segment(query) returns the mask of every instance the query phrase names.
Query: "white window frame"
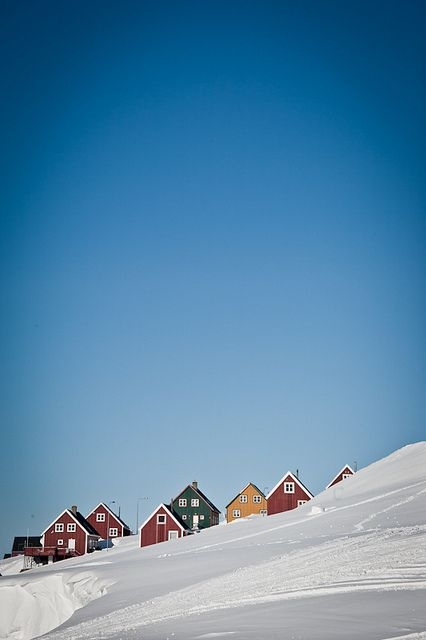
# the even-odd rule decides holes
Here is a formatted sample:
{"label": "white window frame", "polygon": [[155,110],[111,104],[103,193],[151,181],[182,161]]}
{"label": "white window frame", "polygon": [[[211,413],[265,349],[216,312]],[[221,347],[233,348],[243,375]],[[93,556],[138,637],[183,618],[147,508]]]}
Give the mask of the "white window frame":
{"label": "white window frame", "polygon": [[201,521],[205,519],[205,518],[204,514],[200,514],[199,516],[199,520]]}
{"label": "white window frame", "polygon": [[67,532],[70,533],[75,533],[76,531],[76,524],[74,523],[67,523]]}
{"label": "white window frame", "polygon": [[237,518],[241,517],[241,510],[239,509],[233,509],[233,510],[232,514],[233,518]]}
{"label": "white window frame", "polygon": [[342,474],[342,480],[347,479],[347,478],[351,477],[352,474],[348,473],[346,474]]}
{"label": "white window frame", "polygon": [[307,503],[307,500],[302,499],[297,501],[297,505],[298,507],[303,505]]}
{"label": "white window frame", "polygon": [[58,539],[57,542],[57,546],[64,546],[64,540],[62,539]]}
{"label": "white window frame", "polygon": [[246,494],[241,494],[239,497],[239,501],[242,503],[246,503],[248,502],[248,498]]}
{"label": "white window frame", "polygon": [[187,499],[185,498],[179,498],[178,506],[181,507],[186,507],[187,505]]}
{"label": "white window frame", "polygon": [[261,496],[257,494],[253,495],[253,503],[261,503]]}
{"label": "white window frame", "polygon": [[96,522],[105,522],[105,513],[96,513]]}
{"label": "white window frame", "polygon": [[109,530],[109,537],[118,537],[118,528],[116,527],[110,527]]}
{"label": "white window frame", "polygon": [[267,515],[267,510],[265,509],[261,509],[259,512],[260,515],[265,516]]}
{"label": "white window frame", "polygon": [[157,524],[166,524],[166,514],[157,514]]}
{"label": "white window frame", "polygon": [[183,519],[181,520],[187,520],[187,516],[186,514],[182,514],[181,518]]}
{"label": "white window frame", "polygon": [[64,523],[55,523],[55,533],[62,532],[64,532]]}
{"label": "white window frame", "polygon": [[192,498],[191,501],[191,507],[199,507],[199,499],[197,498]]}
{"label": "white window frame", "polygon": [[295,492],[295,483],[293,482],[285,482],[284,485],[284,493],[289,494],[294,494]]}

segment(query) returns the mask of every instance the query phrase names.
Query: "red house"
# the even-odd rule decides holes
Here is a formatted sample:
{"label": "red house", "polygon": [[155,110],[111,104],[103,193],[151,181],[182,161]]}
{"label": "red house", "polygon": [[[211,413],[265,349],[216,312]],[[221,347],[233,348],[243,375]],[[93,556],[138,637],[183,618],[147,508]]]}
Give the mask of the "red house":
{"label": "red house", "polygon": [[175,512],[171,510],[170,506],[161,503],[145,521],[141,526],[139,530],[139,537],[140,547],[142,547],[182,537],[191,533],[187,524]]}
{"label": "red house", "polygon": [[267,508],[268,516],[271,515],[291,510],[305,503],[309,500],[313,498],[313,494],[303,485],[297,476],[290,472],[287,472],[274,488],[270,491],[266,497],[267,501]]}
{"label": "red house", "polygon": [[[40,546],[36,547],[26,547],[23,554],[30,560],[34,559],[34,564],[44,564],[66,558],[85,554],[93,550],[98,546],[98,542],[100,537],[98,533],[82,515],[78,511],[76,505],[63,511],[43,532],[40,539]],[[28,562],[26,566],[31,566],[33,563]]]}
{"label": "red house", "polygon": [[99,503],[88,515],[86,519],[99,534],[101,538],[105,540],[108,539],[127,536],[131,534],[130,528],[128,526],[122,519],[113,512],[107,504],[103,503]]}
{"label": "red house", "polygon": [[349,465],[345,465],[341,470],[332,480],[327,486],[326,489],[327,489],[341,481],[355,474],[355,472]]}

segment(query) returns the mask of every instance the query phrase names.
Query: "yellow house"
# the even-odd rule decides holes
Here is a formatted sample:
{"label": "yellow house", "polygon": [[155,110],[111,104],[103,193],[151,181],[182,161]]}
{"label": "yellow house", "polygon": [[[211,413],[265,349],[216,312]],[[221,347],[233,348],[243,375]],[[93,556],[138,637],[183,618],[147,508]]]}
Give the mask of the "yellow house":
{"label": "yellow house", "polygon": [[252,515],[267,515],[267,502],[264,493],[257,488],[253,483],[249,483],[226,507],[226,519],[228,523],[239,518],[243,518]]}

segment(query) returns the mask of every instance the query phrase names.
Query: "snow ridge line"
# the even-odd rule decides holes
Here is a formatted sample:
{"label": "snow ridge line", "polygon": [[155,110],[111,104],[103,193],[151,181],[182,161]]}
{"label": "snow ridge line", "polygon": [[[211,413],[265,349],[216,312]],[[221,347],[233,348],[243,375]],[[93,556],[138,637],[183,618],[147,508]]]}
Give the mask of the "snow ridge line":
{"label": "snow ridge line", "polygon": [[412,501],[422,494],[426,492],[426,488],[419,491],[414,495],[410,496],[405,499],[391,505],[375,513],[371,514],[366,518],[355,525],[355,530],[359,531],[363,529],[365,524],[376,518],[376,517],[380,515],[388,512],[398,507],[408,503]]}
{"label": "snow ridge line", "polygon": [[[87,629],[93,634],[100,634],[103,639],[114,636],[125,628],[129,631],[169,621],[210,612],[289,600],[364,592],[416,590],[426,589],[426,580],[414,584],[410,582],[401,582],[389,583],[385,585],[379,584],[375,587],[371,584],[341,587],[337,585],[333,587],[322,587],[247,598],[242,598],[237,601],[193,606],[184,611],[177,611],[138,620],[129,625],[129,619],[135,612],[139,612],[142,605],[133,605],[114,612],[107,621],[107,616],[82,623],[73,629],[68,628],[62,632],[54,632],[47,637],[51,640],[87,640]],[[420,632],[425,635],[411,634],[390,639],[391,640],[415,639],[426,638],[426,632]]]}
{"label": "snow ridge line", "polygon": [[[129,619],[133,620],[130,628],[136,629],[168,620],[219,610],[293,599],[359,592],[410,590],[426,589],[426,526],[400,528],[389,530],[358,533],[341,540],[327,541],[321,545],[284,554],[262,564],[249,566],[214,579],[208,580],[154,599],[117,610],[105,616],[50,635],[49,638],[58,640],[87,638],[87,633],[100,632],[105,639],[115,635],[124,627],[129,628]],[[403,538],[407,533],[422,536],[414,549],[411,541]],[[423,549],[425,555],[422,559],[419,554]],[[307,564],[311,568],[307,576],[306,569]]]}
{"label": "snow ridge line", "polygon": [[[12,599],[15,594],[24,606],[20,609],[6,607],[2,610],[0,620],[0,640],[20,640],[34,636],[34,630],[37,636],[54,629],[65,622],[76,610],[84,606],[92,600],[100,597],[106,593],[106,589],[112,582],[99,579],[95,574],[86,571],[77,573],[66,577],[60,573],[42,577],[38,580],[25,582],[17,584],[12,581],[2,583],[2,589]],[[31,615],[27,615],[30,610]]]}

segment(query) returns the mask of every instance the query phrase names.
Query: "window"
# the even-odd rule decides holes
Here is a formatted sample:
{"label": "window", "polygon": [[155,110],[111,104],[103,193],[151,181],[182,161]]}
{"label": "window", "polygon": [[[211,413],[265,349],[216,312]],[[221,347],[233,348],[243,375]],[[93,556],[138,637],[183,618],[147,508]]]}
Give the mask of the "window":
{"label": "window", "polygon": [[96,516],[96,522],[105,522],[105,513],[97,513]]}
{"label": "window", "polygon": [[63,532],[64,530],[64,524],[62,523],[56,523],[55,526],[55,532]]}
{"label": "window", "polygon": [[202,513],[199,517],[200,520],[204,520],[205,518],[205,517]]}
{"label": "window", "polygon": [[241,503],[247,503],[248,500],[247,495],[243,494],[241,495],[240,495],[239,499]]}
{"label": "window", "polygon": [[191,499],[191,507],[199,507],[199,500],[198,498],[195,498]]}
{"label": "window", "polygon": [[74,523],[68,523],[67,526],[67,532],[71,533],[76,532],[76,524]]}
{"label": "window", "polygon": [[232,514],[234,518],[239,518],[241,515],[241,511],[238,509],[234,509]]}
{"label": "window", "polygon": [[262,509],[259,511],[260,515],[265,516],[267,515],[267,510],[263,509]]}
{"label": "window", "polygon": [[57,542],[57,546],[63,546],[64,544],[64,540],[62,539],[58,539]]}
{"label": "window", "polygon": [[295,491],[295,487],[294,482],[287,482],[285,483],[284,484],[284,493],[294,493]]}
{"label": "window", "polygon": [[187,516],[188,515],[184,514],[180,517],[182,517],[182,520],[187,520]]}
{"label": "window", "polygon": [[180,498],[178,503],[180,507],[186,507],[187,505],[187,499],[185,498]]}
{"label": "window", "polygon": [[343,480],[348,478],[352,475],[350,474],[342,474],[342,478]]}
{"label": "window", "polygon": [[307,500],[298,500],[297,502],[297,506],[302,506],[302,505],[307,503]]}
{"label": "window", "polygon": [[109,536],[112,537],[117,537],[118,535],[118,528],[114,527],[110,527],[109,532]]}
{"label": "window", "polygon": [[158,514],[157,517],[157,524],[165,524],[166,522],[166,515],[164,514]]}
{"label": "window", "polygon": [[253,495],[253,502],[256,503],[261,503],[261,496],[257,494],[255,495]]}

